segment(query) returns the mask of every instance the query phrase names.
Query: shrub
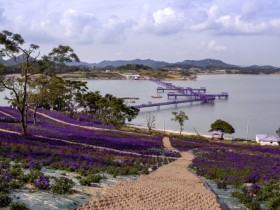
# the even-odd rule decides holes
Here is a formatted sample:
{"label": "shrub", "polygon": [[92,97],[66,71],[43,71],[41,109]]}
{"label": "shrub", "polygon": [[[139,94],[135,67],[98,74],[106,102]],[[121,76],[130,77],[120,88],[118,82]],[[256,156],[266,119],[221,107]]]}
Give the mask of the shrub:
{"label": "shrub", "polygon": [[28,164],[28,167],[33,170],[41,170],[42,168],[42,164],[39,162],[34,161],[30,161]]}
{"label": "shrub", "polygon": [[260,176],[258,174],[254,173],[252,174],[250,174],[244,178],[244,183],[256,183],[260,178]]}
{"label": "shrub", "polygon": [[222,180],[219,180],[217,183],[217,188],[220,189],[227,189],[227,185],[226,181]]}
{"label": "shrub", "polygon": [[5,180],[4,176],[0,175],[0,193],[3,192],[8,192],[10,188],[9,183]]}
{"label": "shrub", "polygon": [[5,193],[0,193],[0,207],[4,207],[9,205],[12,199]]}
{"label": "shrub", "polygon": [[39,176],[43,176],[44,175],[41,171],[37,170],[31,170],[29,174],[27,174],[28,178],[28,180],[30,183],[34,183],[34,182]]}
{"label": "shrub", "polygon": [[27,210],[30,208],[27,208],[25,204],[21,202],[13,202],[9,205],[8,210]]}
{"label": "shrub", "polygon": [[250,193],[257,194],[261,189],[261,187],[257,184],[256,183],[252,185],[247,188],[247,192]]}
{"label": "shrub", "polygon": [[54,184],[50,186],[50,189],[52,193],[63,194],[64,194],[70,191],[70,189],[74,186],[74,182],[70,179],[63,177],[59,177],[61,178],[54,178],[55,182]]}
{"label": "shrub", "polygon": [[231,195],[236,198],[242,203],[246,205],[247,204],[252,202],[252,201],[246,194],[239,192],[232,192]]}
{"label": "shrub", "polygon": [[256,202],[251,202],[247,204],[246,203],[246,207],[250,210],[261,210],[260,204]]}
{"label": "shrub", "polygon": [[49,188],[49,182],[50,182],[48,177],[44,176],[40,176],[35,180],[34,181],[35,186],[39,189],[45,190]]}
{"label": "shrub", "polygon": [[10,180],[9,184],[10,188],[15,189],[20,189],[24,184],[21,180],[13,179],[11,180]]}
{"label": "shrub", "polygon": [[89,175],[84,178],[80,179],[80,184],[82,185],[91,186],[91,183],[97,183],[103,178],[102,176],[98,174],[99,175],[90,174],[92,175]]}
{"label": "shrub", "polygon": [[269,210],[279,210],[280,208],[280,197],[275,197],[268,200],[268,206]]}
{"label": "shrub", "polygon": [[10,171],[12,175],[16,177],[22,174],[23,173],[20,167],[11,167]]}

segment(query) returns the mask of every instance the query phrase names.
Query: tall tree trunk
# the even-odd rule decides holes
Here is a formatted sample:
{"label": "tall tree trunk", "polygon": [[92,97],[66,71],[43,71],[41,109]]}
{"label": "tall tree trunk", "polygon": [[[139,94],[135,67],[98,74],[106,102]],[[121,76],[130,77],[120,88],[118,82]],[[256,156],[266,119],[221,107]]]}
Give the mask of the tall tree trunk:
{"label": "tall tree trunk", "polygon": [[37,126],[37,107],[35,104],[33,114],[33,122],[34,126]]}
{"label": "tall tree trunk", "polygon": [[21,109],[19,109],[21,117],[21,123],[22,133],[23,135],[27,135],[27,127],[26,116],[26,112],[25,107]]}

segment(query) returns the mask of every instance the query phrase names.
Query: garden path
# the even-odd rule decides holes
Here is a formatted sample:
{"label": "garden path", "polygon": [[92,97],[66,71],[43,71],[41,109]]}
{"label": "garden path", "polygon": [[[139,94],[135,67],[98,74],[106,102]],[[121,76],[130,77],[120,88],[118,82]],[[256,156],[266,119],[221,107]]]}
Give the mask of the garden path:
{"label": "garden path", "polygon": [[7,116],[11,118],[15,118],[15,117],[5,112],[1,111],[0,110],[0,114],[1,112],[2,114]]}
{"label": "garden path", "polygon": [[[112,189],[108,190],[102,195],[95,198],[77,209],[78,210],[140,210],[138,209],[147,210],[179,210],[188,209],[192,210],[201,209],[205,209],[212,210],[221,209],[221,207],[217,200],[216,196],[204,186],[203,182],[194,174],[188,170],[188,167],[191,163],[193,159],[193,155],[187,152],[181,152],[181,158],[169,164],[165,165],[148,175],[141,175],[138,180],[121,182],[112,187]],[[164,137],[163,142],[167,149],[174,149],[170,143],[169,138]]]}

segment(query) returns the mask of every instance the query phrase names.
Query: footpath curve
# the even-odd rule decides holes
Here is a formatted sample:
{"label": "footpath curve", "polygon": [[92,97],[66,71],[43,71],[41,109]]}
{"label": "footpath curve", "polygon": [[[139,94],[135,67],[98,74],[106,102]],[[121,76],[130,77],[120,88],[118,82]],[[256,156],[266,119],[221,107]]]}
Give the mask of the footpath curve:
{"label": "footpath curve", "polygon": [[[138,180],[120,182],[100,196],[95,198],[77,209],[78,210],[159,210],[183,210],[187,209],[192,210],[204,209],[211,210],[217,210],[222,208],[217,201],[217,196],[207,189],[199,178],[199,177],[189,171],[187,167],[190,165],[194,156],[187,152],[182,152],[180,158],[169,164],[165,165],[148,175],[141,175]],[[170,143],[169,138],[164,137],[163,142],[167,149],[174,150],[174,149]]]}

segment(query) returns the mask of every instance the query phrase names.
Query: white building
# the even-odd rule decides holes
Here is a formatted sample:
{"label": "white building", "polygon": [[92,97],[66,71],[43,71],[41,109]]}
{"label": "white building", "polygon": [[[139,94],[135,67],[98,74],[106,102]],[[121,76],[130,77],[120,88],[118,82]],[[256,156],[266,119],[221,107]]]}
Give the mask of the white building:
{"label": "white building", "polygon": [[257,134],[256,137],[256,142],[263,146],[263,145],[267,145],[278,146],[280,142],[280,140],[279,140],[274,136],[267,134]]}
{"label": "white building", "polygon": [[140,75],[138,74],[126,73],[128,74],[124,74],[124,76],[127,78],[125,79],[139,80],[140,79]]}

